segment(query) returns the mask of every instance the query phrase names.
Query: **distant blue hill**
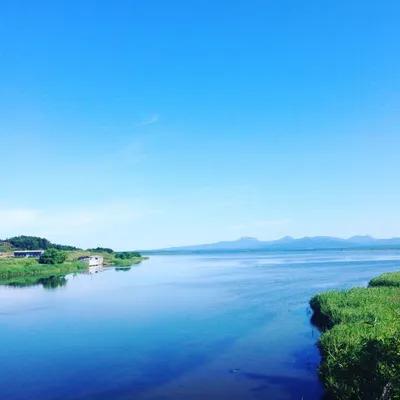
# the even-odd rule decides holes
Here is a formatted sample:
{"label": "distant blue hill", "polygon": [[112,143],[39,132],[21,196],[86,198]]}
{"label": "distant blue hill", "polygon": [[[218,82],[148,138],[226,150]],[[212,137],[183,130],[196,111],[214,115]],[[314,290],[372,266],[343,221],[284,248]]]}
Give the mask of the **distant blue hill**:
{"label": "distant blue hill", "polygon": [[347,239],[325,236],[307,237],[296,239],[288,236],[274,241],[261,241],[255,238],[247,237],[243,237],[234,241],[223,241],[215,243],[159,249],[143,252],[197,252],[202,251],[257,250],[306,250],[332,249],[367,248],[390,247],[400,247],[400,238],[381,239],[377,239],[370,236],[355,236]]}

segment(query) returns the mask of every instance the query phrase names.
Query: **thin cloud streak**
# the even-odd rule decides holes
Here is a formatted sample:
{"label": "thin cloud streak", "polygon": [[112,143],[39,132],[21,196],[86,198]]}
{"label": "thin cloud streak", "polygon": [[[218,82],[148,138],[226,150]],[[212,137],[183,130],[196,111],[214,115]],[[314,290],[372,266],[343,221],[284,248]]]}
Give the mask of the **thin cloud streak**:
{"label": "thin cloud streak", "polygon": [[128,200],[118,200],[106,203],[91,204],[85,207],[69,208],[62,208],[50,210],[22,208],[18,209],[0,209],[0,217],[2,221],[0,228],[0,239],[23,234],[47,237],[52,240],[56,241],[62,237],[70,243],[74,243],[81,245],[78,241],[79,237],[84,242],[85,238],[89,238],[98,232],[115,231],[123,227],[128,227],[137,225],[141,221],[162,214],[164,211],[147,204],[143,201]]}
{"label": "thin cloud streak", "polygon": [[145,119],[136,125],[137,127],[141,127],[151,125],[155,123],[159,120],[159,115],[155,114],[154,114]]}

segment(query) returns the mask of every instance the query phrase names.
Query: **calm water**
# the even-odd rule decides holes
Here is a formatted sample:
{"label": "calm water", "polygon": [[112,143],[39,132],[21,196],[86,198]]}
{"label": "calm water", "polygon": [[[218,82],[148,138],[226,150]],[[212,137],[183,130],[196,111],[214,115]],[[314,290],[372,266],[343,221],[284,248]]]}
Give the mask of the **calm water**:
{"label": "calm water", "polygon": [[67,276],[68,281],[54,290],[49,284],[22,288],[0,286],[0,398],[9,400],[36,399],[44,400],[201,399],[319,399],[322,393],[316,373],[319,356],[315,344],[319,334],[309,323],[308,302],[313,294],[326,290],[367,284],[369,279],[383,272],[400,269],[400,252],[316,252],[291,254],[228,254],[196,256],[157,256],[127,271],[108,270],[94,275]]}

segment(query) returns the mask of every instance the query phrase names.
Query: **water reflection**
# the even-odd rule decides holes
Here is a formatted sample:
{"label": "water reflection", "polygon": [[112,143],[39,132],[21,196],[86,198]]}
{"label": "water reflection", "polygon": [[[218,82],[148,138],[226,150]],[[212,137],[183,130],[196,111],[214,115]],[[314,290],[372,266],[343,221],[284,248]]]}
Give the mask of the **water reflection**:
{"label": "water reflection", "polygon": [[120,271],[127,272],[131,270],[131,267],[116,267],[115,270],[117,272],[122,272]]}
{"label": "water reflection", "polygon": [[68,280],[64,275],[53,275],[47,276],[40,275],[42,276],[32,276],[16,277],[0,279],[0,285],[16,288],[22,288],[36,286],[41,286],[45,289],[52,290],[61,287],[66,287]]}
{"label": "water reflection", "polygon": [[104,271],[104,269],[103,265],[98,265],[96,266],[91,266],[89,267],[87,272],[86,273],[90,274],[94,274],[99,273]]}
{"label": "water reflection", "polygon": [[[277,263],[290,257],[286,254],[276,254],[274,264],[271,255],[236,254],[219,256],[185,256],[151,257],[142,268],[105,267],[106,274],[91,268],[92,274],[79,274],[73,279],[67,274],[68,285],[57,291],[42,290],[44,281],[49,288],[59,287],[55,278],[29,277],[42,286],[29,291],[0,287],[0,341],[5,350],[0,358],[1,381],[1,398],[9,400],[35,399],[94,400],[206,399],[211,400],[237,399],[246,400],[319,400],[322,392],[317,372],[320,356],[316,343],[320,333],[310,325],[311,314],[306,312],[311,297],[322,290],[365,286],[374,275],[399,269],[397,261],[365,261],[366,253],[352,253],[353,262],[341,263],[342,253],[316,253],[310,263],[300,262],[312,258],[310,254],[294,256],[290,262]],[[15,278],[6,283],[16,286]],[[329,255],[332,261],[320,261]]]}
{"label": "water reflection", "polygon": [[[42,286],[44,289],[51,290],[66,286],[68,282],[66,275],[57,275],[53,274],[49,275],[47,274],[45,275],[19,276],[10,277],[6,277],[0,278],[0,286],[3,286],[15,288],[24,288],[38,286]],[[86,270],[78,273],[88,274],[90,275],[99,273],[104,271],[104,266],[91,266]],[[119,268],[116,270],[128,270],[131,268]],[[74,272],[74,276],[78,275]]]}

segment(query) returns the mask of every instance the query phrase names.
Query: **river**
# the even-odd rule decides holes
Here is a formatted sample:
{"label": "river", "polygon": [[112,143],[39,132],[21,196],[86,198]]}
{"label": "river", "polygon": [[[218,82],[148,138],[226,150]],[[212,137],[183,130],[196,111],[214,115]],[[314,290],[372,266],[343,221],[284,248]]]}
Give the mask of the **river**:
{"label": "river", "polygon": [[111,268],[96,274],[69,275],[59,286],[55,283],[25,287],[0,286],[0,398],[10,400],[76,400],[261,399],[278,400],[282,399],[319,400],[324,392],[317,379],[317,367],[320,360],[317,346],[318,332],[310,323],[308,301],[313,294],[327,290],[366,285],[371,278],[381,273],[400,269],[400,251],[338,251],[290,253],[229,253],[194,255],[153,256],[148,260],[127,270]]}

